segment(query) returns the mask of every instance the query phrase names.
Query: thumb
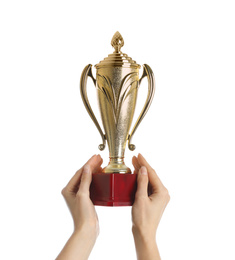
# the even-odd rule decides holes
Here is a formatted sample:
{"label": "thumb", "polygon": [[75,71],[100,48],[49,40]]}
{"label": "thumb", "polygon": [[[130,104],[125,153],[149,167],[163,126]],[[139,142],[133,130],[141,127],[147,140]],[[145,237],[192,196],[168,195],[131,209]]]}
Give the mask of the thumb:
{"label": "thumb", "polygon": [[85,165],[83,168],[82,177],[81,175],[81,180],[79,188],[79,191],[82,193],[89,193],[89,190],[92,179],[92,175],[90,166],[89,165]]}
{"label": "thumb", "polygon": [[147,168],[144,166],[142,166],[139,171],[138,173],[137,180],[137,189],[135,197],[137,198],[140,197],[148,197],[148,184],[149,180],[148,177]]}

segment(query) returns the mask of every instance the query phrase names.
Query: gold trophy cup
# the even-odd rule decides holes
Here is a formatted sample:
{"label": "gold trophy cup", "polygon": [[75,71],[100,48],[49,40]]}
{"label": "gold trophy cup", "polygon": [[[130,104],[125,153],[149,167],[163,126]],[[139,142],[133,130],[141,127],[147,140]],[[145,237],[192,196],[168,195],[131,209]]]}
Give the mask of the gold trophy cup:
{"label": "gold trophy cup", "polygon": [[[141,66],[131,59],[128,55],[121,52],[121,48],[124,46],[124,41],[120,33],[116,32],[112,39],[111,44],[114,48],[114,52],[95,66],[96,70],[96,80],[92,74],[92,65],[90,64],[85,67],[81,75],[80,86],[81,96],[85,106],[91,118],[95,124],[102,138],[102,144],[98,145],[100,150],[104,150],[107,141],[109,152],[109,156],[110,160],[108,165],[98,174],[93,174],[93,179],[90,191],[93,202],[96,205],[116,206],[121,205],[132,205],[136,186],[136,174],[131,174],[131,170],[125,165],[124,160],[125,147],[127,142],[130,150],[135,150],[135,146],[132,142],[132,138],[138,126],[147,112],[153,99],[155,88],[154,76],[150,67],[146,64],[143,65],[143,74],[139,79],[139,70]],[[146,102],[131,132],[130,129],[133,119],[139,85],[145,76],[148,80],[148,93]],[[94,114],[87,97],[87,81],[88,75],[92,79],[95,85],[97,93],[99,107],[101,115],[104,132],[104,134]]]}

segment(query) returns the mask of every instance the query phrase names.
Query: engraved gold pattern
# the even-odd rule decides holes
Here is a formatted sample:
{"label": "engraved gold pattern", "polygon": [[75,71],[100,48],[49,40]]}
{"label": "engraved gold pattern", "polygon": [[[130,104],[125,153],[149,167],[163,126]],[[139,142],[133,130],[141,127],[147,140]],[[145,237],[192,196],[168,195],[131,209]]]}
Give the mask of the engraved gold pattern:
{"label": "engraved gold pattern", "polygon": [[116,98],[114,87],[111,81],[107,76],[103,75],[97,74],[97,88],[103,93],[107,100],[107,101],[110,105],[110,109],[112,109],[114,118],[115,119],[115,123],[117,126],[121,108],[126,99],[135,88],[138,88],[138,84],[133,84],[138,81],[138,74],[137,72],[133,72],[128,74],[122,79],[120,86],[120,89],[117,97]]}

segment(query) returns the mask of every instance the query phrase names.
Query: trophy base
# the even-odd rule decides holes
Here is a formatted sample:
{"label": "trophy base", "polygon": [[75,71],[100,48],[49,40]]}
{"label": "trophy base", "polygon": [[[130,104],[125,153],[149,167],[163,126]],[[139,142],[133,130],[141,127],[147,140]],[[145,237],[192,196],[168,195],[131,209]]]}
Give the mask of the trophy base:
{"label": "trophy base", "polygon": [[137,174],[127,174],[109,173],[111,174],[103,173],[97,173],[92,175],[92,182],[90,188],[90,197],[94,205],[101,206],[132,206],[134,202],[135,194],[137,186]]}

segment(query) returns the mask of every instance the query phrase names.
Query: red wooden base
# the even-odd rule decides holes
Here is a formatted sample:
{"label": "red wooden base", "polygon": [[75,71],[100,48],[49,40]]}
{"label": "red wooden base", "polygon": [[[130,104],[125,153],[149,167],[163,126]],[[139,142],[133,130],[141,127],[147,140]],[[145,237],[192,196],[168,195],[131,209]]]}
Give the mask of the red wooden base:
{"label": "red wooden base", "polygon": [[97,173],[92,175],[92,181],[90,189],[90,196],[92,201],[94,205],[105,206],[129,206],[133,205],[136,190],[137,186],[137,174],[121,174],[113,173],[109,174],[101,173]]}

